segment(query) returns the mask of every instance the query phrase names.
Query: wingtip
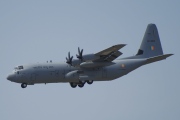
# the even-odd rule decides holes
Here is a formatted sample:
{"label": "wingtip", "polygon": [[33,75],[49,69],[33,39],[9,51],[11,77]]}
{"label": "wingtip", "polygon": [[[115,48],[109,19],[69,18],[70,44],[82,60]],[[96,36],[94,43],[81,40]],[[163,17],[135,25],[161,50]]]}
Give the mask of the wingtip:
{"label": "wingtip", "polygon": [[128,44],[122,44],[120,45],[126,46]]}
{"label": "wingtip", "polygon": [[171,56],[175,54],[165,54],[166,58]]}
{"label": "wingtip", "polygon": [[127,45],[128,44],[118,44],[113,46],[118,46],[123,47]]}
{"label": "wingtip", "polygon": [[173,54],[167,54],[170,56],[175,55]]}

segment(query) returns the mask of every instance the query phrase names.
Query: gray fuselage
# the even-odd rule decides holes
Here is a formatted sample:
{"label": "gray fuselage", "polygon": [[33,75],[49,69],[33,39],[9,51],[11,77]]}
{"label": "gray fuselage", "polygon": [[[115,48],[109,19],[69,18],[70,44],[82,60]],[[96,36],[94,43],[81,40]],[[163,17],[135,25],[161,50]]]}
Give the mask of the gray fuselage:
{"label": "gray fuselage", "polygon": [[[87,68],[75,67],[65,63],[39,63],[35,64],[23,65],[23,69],[15,69],[12,74],[8,75],[9,79],[13,82],[22,83],[32,84],[41,83],[48,83],[67,82],[77,82],[90,79],[94,81],[106,81],[115,79],[124,75],[139,67],[144,64],[145,59],[120,59],[122,60],[117,60],[113,62],[114,64],[109,66],[96,68],[88,69]],[[83,73],[80,72],[83,71]]]}

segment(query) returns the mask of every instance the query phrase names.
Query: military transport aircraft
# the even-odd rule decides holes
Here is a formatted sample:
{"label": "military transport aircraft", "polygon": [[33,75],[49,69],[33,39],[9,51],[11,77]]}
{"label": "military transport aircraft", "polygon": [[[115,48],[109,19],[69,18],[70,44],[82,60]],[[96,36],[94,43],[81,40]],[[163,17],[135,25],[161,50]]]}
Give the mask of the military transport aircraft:
{"label": "military transport aircraft", "polygon": [[72,88],[79,86],[81,88],[86,84],[91,84],[95,81],[108,81],[113,80],[125,75],[143,65],[144,65],[165,59],[174,54],[164,54],[162,49],[160,40],[157,29],[155,24],[148,24],[146,31],[141,44],[140,48],[135,56],[127,57],[128,58],[115,59],[123,54],[119,50],[125,46],[125,44],[118,44],[101,51],[94,54],[89,54],[83,55],[83,49],[78,48],[77,60],[72,58],[74,57],[70,55],[70,51],[68,54],[68,57],[66,57],[66,63],[52,63],[52,60],[48,63],[41,63],[25,65],[21,65],[14,68],[13,72],[7,76],[7,79],[13,82],[20,83],[22,88],[26,88],[28,85],[32,85],[40,83],[56,83],[60,82],[65,83],[69,83]]}

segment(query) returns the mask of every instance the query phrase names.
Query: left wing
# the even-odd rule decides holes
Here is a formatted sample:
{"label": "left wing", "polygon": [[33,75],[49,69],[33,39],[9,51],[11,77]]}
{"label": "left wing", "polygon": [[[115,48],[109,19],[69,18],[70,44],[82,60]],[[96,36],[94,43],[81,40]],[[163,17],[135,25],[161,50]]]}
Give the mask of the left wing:
{"label": "left wing", "polygon": [[98,56],[99,56],[99,59],[94,60],[93,62],[108,61],[108,62],[112,61],[121,55],[122,55],[122,53],[118,51],[118,50],[122,48],[127,44],[117,44],[119,45],[115,45],[111,47],[101,51],[93,55]]}

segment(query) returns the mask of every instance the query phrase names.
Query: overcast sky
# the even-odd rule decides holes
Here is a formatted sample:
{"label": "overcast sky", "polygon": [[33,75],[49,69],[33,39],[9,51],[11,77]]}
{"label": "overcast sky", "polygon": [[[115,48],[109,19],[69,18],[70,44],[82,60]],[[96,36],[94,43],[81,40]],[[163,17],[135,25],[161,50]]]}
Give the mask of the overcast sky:
{"label": "overcast sky", "polygon": [[[108,0],[41,0],[0,0],[0,64],[1,68],[0,77],[0,119],[3,120],[68,120],[155,120],[179,120],[180,118],[180,64],[180,36],[180,4],[179,0],[151,0],[147,1],[141,0],[132,1]],[[161,41],[164,53],[174,53],[175,55],[165,60],[142,67],[132,72],[127,75],[113,81],[107,82],[95,82],[91,85],[86,85],[82,88],[72,89],[68,83],[38,84],[22,89],[19,84],[10,82],[6,78],[7,74],[11,73],[15,66],[30,63],[45,62],[48,60],[55,62],[64,62],[68,52],[75,56],[78,47],[85,49],[83,54],[90,53],[94,53],[116,44],[128,44],[120,51],[124,53],[121,58],[136,54],[139,48],[146,28],[149,23],[155,23],[159,31]]]}

